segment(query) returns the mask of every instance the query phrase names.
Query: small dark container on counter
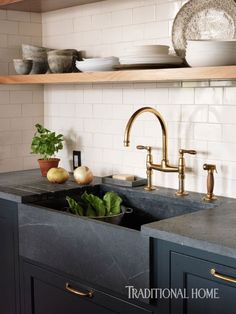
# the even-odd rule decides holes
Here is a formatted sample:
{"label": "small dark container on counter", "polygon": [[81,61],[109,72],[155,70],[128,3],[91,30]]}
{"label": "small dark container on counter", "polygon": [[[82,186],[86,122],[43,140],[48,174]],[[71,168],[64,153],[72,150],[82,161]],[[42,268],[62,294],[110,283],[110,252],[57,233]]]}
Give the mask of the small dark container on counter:
{"label": "small dark container on counter", "polygon": [[136,178],[132,181],[124,180],[115,179],[111,177],[113,176],[111,175],[102,178],[102,183],[112,185],[122,186],[127,187],[134,187],[143,186],[147,184],[147,179],[142,178],[138,177],[134,177]]}

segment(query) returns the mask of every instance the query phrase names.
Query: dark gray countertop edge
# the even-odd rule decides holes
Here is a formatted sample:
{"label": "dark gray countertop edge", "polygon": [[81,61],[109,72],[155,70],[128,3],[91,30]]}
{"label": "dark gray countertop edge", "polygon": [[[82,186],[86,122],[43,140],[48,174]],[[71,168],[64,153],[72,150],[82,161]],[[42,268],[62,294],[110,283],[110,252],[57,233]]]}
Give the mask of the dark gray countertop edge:
{"label": "dark gray countertop edge", "polygon": [[141,233],[145,236],[171,242],[185,246],[201,250],[220,255],[226,256],[232,258],[236,258],[236,249],[214,243],[196,239],[174,233],[169,232],[156,229],[155,230],[151,229],[147,225],[142,227]]}

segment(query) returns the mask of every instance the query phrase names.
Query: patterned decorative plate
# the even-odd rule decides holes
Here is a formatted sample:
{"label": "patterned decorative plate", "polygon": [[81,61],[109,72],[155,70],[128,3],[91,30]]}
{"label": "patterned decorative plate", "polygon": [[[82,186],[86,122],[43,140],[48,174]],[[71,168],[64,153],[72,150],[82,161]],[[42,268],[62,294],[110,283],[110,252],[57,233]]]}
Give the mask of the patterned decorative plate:
{"label": "patterned decorative plate", "polygon": [[175,51],[181,57],[185,57],[185,52],[187,40],[209,39],[216,40],[227,40],[236,39],[236,5],[235,0],[190,0],[179,11],[174,21],[172,31],[172,40]]}

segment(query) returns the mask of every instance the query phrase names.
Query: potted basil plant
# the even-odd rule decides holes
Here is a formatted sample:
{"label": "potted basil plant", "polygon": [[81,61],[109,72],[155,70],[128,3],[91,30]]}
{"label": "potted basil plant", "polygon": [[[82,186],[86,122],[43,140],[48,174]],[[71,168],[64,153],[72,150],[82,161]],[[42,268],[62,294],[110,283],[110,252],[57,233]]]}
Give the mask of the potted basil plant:
{"label": "potted basil plant", "polygon": [[31,146],[32,152],[30,153],[34,154],[38,154],[42,157],[38,159],[39,165],[41,170],[42,176],[46,176],[49,169],[56,167],[57,169],[60,159],[54,157],[57,152],[62,149],[63,149],[63,136],[62,134],[58,134],[58,135],[54,132],[52,132],[41,125],[40,124],[36,124],[35,126],[37,131],[36,132],[33,137]]}

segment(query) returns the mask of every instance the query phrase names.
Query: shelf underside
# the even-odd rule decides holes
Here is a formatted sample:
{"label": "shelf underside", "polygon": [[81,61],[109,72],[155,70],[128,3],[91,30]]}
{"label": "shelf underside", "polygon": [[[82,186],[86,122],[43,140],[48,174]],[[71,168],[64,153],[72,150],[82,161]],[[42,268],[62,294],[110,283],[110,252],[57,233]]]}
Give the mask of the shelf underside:
{"label": "shelf underside", "polygon": [[224,67],[216,67],[194,68],[161,69],[157,70],[128,70],[122,71],[100,72],[75,73],[61,74],[26,75],[0,76],[0,84],[86,84],[93,83],[91,84],[102,83],[134,83],[157,82],[203,81],[216,80],[229,81],[236,80],[236,66],[228,66]]}
{"label": "shelf underside", "polygon": [[103,0],[0,0],[0,9],[4,9],[21,11],[32,12],[39,12],[37,13],[44,12],[52,11],[56,10],[75,6],[80,5],[97,2],[101,1]]}

